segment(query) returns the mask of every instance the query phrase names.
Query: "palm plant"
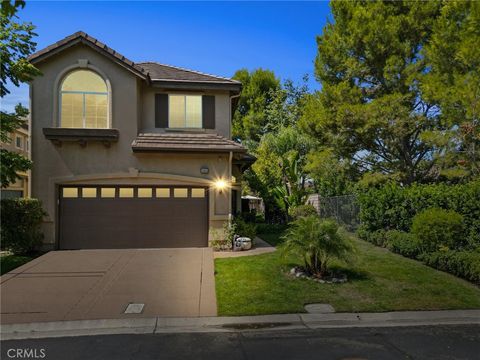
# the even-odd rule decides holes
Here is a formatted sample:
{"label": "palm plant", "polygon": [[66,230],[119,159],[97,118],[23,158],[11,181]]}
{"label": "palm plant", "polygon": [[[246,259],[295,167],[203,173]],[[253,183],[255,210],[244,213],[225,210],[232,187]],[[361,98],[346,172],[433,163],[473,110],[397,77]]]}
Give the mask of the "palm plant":
{"label": "palm plant", "polygon": [[322,220],[316,215],[306,217],[302,217],[292,223],[292,225],[284,237],[285,241],[282,247],[283,255],[293,255],[299,257],[303,260],[305,271],[312,275],[319,277],[325,276],[328,272],[328,266],[330,261],[334,258],[344,261],[351,260],[354,250],[353,246],[348,237],[334,220]]}

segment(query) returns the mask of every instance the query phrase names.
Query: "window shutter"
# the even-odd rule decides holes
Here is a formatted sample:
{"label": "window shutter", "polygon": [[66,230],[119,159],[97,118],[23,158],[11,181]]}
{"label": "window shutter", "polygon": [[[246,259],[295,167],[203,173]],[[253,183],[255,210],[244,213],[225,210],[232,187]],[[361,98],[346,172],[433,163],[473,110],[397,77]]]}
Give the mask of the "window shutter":
{"label": "window shutter", "polygon": [[167,128],[168,126],[168,94],[155,94],[155,127],[158,128]]}
{"label": "window shutter", "polygon": [[208,129],[215,129],[215,96],[208,95],[204,95],[203,97],[202,95],[202,112],[203,124],[203,128]]}

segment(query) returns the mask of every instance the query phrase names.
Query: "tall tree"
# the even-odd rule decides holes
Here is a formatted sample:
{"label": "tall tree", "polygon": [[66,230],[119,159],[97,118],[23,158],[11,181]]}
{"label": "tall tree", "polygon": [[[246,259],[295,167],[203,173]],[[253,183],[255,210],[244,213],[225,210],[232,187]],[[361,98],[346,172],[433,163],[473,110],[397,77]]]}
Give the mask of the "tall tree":
{"label": "tall tree", "polygon": [[253,164],[251,172],[254,174],[255,183],[249,183],[250,187],[254,190],[258,191],[263,198],[267,207],[277,208],[283,211],[283,215],[287,216],[289,208],[303,204],[306,196],[306,183],[307,177],[304,169],[306,157],[311,148],[311,141],[294,126],[282,127],[275,132],[269,132],[263,136],[256,151],[257,161]]}
{"label": "tall tree", "polygon": [[250,72],[245,69],[238,70],[234,75],[233,78],[242,82],[243,87],[236,112],[233,119],[233,137],[241,141],[250,148],[255,148],[260,139],[265,132],[267,122],[265,112],[265,108],[272,100],[272,91],[280,89],[280,81],[272,71],[259,68]]}
{"label": "tall tree", "polygon": [[436,1],[427,2],[419,1],[331,2],[334,22],[327,24],[322,35],[317,37],[318,51],[315,63],[315,75],[322,85],[322,91],[310,97],[301,124],[305,130],[334,151],[339,158],[353,159],[353,163],[363,172],[381,173],[393,177],[406,184],[423,180],[431,174],[436,148],[421,139],[424,132],[438,127],[438,109],[423,98],[419,85],[419,80],[428,67],[421,52],[430,37],[432,26],[439,13],[440,3]]}
{"label": "tall tree", "polygon": [[470,1],[448,1],[442,8],[441,15],[433,28],[433,34],[431,40],[425,48],[426,59],[430,65],[431,71],[425,75],[422,81],[422,88],[429,100],[438,104],[441,109],[440,117],[443,130],[430,133],[427,137],[438,146],[444,148],[439,163],[440,171],[448,177],[468,177],[480,175],[480,2]]}
{"label": "tall tree", "polygon": [[258,143],[248,149],[258,158],[256,162],[245,177],[250,189],[260,195],[264,200],[266,207],[266,214],[269,219],[288,216],[288,208],[302,203],[306,193],[306,177],[304,169],[306,155],[310,149],[311,140],[299,131],[296,125],[303,112],[303,106],[308,93],[308,88],[306,84],[307,78],[298,86],[288,79],[278,88],[270,89],[267,95],[268,101],[262,110],[264,119],[260,134],[263,134]]}
{"label": "tall tree", "polygon": [[[25,6],[25,2],[17,0],[13,2],[7,1],[2,1],[1,5],[0,52],[0,95],[2,98],[10,92],[7,88],[8,81],[17,86],[23,82],[31,81],[34,76],[41,74],[35,67],[28,62],[27,57],[34,52],[36,44],[32,39],[36,35],[32,23],[18,22],[17,10]],[[31,168],[31,162],[21,155],[2,148],[0,151],[1,173],[1,186],[6,187],[13,182],[19,177],[17,172],[26,171]],[[0,141],[5,142],[10,141],[9,135],[23,124],[28,114],[28,110],[19,104],[15,107],[15,112],[11,113],[1,111],[0,118]]]}

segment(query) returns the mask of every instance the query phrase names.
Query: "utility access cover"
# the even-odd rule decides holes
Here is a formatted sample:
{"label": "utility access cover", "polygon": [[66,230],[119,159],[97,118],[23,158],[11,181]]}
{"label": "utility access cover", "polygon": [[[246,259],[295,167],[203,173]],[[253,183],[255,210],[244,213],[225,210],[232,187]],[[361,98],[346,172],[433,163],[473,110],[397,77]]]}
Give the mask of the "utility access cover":
{"label": "utility access cover", "polygon": [[124,312],[126,314],[138,314],[142,313],[145,304],[139,303],[129,303]]}

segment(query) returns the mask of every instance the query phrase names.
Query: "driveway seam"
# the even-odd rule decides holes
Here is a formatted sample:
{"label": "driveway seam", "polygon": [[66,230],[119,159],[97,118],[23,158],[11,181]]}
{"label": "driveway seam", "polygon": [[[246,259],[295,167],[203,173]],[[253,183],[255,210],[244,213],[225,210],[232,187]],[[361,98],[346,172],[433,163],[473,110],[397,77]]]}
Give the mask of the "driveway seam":
{"label": "driveway seam", "polygon": [[[98,295],[93,300],[88,308],[85,312],[85,314],[88,314],[92,309],[100,300],[113,285],[115,282],[125,270],[126,267],[137,254],[136,250],[133,255],[134,256],[130,256],[113,278],[108,281],[107,282],[102,288]],[[128,256],[129,252],[125,253],[127,254],[122,254],[117,260],[109,269],[109,270],[118,262],[123,258],[126,256]]]}
{"label": "driveway seam", "polygon": [[[63,318],[63,319],[67,318],[69,314],[71,314],[84,299],[91,294],[92,289],[96,287],[102,280],[105,276],[120,260],[120,259],[124,257],[124,253],[117,258],[104,273],[103,276],[98,279],[98,281],[94,282],[90,288],[80,298],[67,312]],[[97,299],[98,301],[99,295],[92,300],[92,303],[85,312],[85,314],[89,312],[96,302]],[[105,288],[109,285],[107,284],[106,284],[104,288]]]}

